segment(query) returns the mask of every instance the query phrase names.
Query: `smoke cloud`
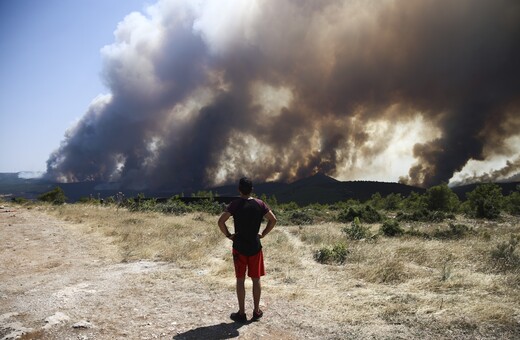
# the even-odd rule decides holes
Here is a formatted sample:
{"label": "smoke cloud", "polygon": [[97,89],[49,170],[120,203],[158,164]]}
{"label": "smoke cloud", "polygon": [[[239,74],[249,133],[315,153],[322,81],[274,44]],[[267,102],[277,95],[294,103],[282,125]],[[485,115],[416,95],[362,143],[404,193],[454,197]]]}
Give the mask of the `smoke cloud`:
{"label": "smoke cloud", "polygon": [[401,174],[400,181],[425,187],[448,181],[471,160],[483,160],[499,153],[511,159],[504,170],[495,172],[513,176],[512,168],[518,169],[519,145],[506,147],[507,141],[520,134],[520,2],[513,0],[339,1],[203,1],[199,3],[163,0],[148,8],[145,14],[135,12],[127,16],[116,28],[114,44],[103,47],[104,79],[112,93],[95,99],[79,122],[67,132],[60,148],[49,157],[47,175],[61,181],[118,181],[131,188],[187,188],[233,182],[244,173],[258,181],[271,180],[291,181],[319,172],[350,179],[364,169],[368,171],[383,155],[388,163],[401,163],[400,154],[393,151],[398,126],[422,122],[422,133],[411,131],[399,139],[410,138],[407,150],[413,162]]}

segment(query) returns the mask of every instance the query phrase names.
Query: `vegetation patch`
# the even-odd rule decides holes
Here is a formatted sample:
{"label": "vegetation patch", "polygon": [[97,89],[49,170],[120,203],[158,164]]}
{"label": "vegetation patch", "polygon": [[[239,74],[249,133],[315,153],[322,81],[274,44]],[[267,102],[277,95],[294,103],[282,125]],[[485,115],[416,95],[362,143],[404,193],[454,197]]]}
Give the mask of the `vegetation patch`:
{"label": "vegetation patch", "polygon": [[345,263],[349,252],[346,245],[342,243],[340,243],[330,247],[325,247],[321,248],[314,253],[314,258],[318,263],[325,264],[341,264]]}
{"label": "vegetation patch", "polygon": [[354,240],[358,240],[370,238],[373,236],[370,233],[370,229],[367,227],[362,225],[358,217],[355,217],[353,221],[350,225],[350,226],[345,227],[342,229],[343,231],[349,239]]}
{"label": "vegetation patch", "polygon": [[393,237],[400,236],[404,234],[404,231],[400,226],[397,220],[386,220],[380,228],[380,232],[385,236],[389,237]]}
{"label": "vegetation patch", "polygon": [[338,221],[341,222],[346,223],[354,221],[355,218],[357,218],[361,221],[367,223],[374,223],[382,221],[382,215],[370,205],[366,205],[362,207],[350,207],[344,210],[338,214]]}

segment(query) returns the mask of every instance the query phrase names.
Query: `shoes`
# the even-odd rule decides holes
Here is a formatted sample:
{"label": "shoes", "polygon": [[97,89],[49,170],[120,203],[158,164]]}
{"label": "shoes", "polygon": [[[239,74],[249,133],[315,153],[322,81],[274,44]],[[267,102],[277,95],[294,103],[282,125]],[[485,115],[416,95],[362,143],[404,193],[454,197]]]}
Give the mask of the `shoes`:
{"label": "shoes", "polygon": [[247,317],[245,313],[243,314],[241,314],[238,312],[230,314],[230,317],[233,321],[241,323],[246,323],[247,321]]}
{"label": "shoes", "polygon": [[258,320],[263,316],[263,313],[260,309],[259,312],[253,311],[253,316],[251,320],[253,321],[257,321]]}

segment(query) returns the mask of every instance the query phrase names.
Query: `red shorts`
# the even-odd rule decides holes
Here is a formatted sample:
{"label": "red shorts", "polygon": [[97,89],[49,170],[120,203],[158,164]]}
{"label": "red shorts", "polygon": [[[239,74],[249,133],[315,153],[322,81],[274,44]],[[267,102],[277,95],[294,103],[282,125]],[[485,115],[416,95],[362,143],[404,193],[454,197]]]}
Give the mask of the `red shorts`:
{"label": "red shorts", "polygon": [[233,249],[232,251],[234,263],[236,278],[244,278],[247,270],[248,276],[252,278],[259,278],[265,274],[265,272],[262,249],[256,254],[252,256],[245,256],[239,253],[237,250]]}

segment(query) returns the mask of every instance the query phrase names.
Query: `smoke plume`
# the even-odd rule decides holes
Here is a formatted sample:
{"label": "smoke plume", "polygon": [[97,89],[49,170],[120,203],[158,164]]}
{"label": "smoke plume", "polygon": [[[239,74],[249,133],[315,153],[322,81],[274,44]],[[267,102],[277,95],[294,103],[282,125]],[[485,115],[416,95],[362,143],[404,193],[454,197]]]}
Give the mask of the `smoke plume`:
{"label": "smoke plume", "polygon": [[[351,177],[355,168],[369,168],[374,161],[391,150],[398,124],[407,124],[419,120],[423,122],[422,139],[409,141],[409,153],[415,160],[399,179],[403,182],[423,186],[447,182],[471,160],[484,160],[498,153],[515,160],[506,167],[517,166],[520,146],[506,147],[507,143],[520,133],[520,2],[512,0],[339,1],[203,1],[199,3],[161,0],[143,13],[131,13],[116,27],[114,44],[103,47],[104,66],[103,77],[111,93],[96,98],[78,123],[67,132],[60,148],[49,157],[47,175],[61,181],[118,181],[132,188],[186,188],[232,182],[241,174],[247,174],[257,181],[274,180],[290,181],[319,172],[338,177]],[[402,162],[397,154],[390,162]]]}

